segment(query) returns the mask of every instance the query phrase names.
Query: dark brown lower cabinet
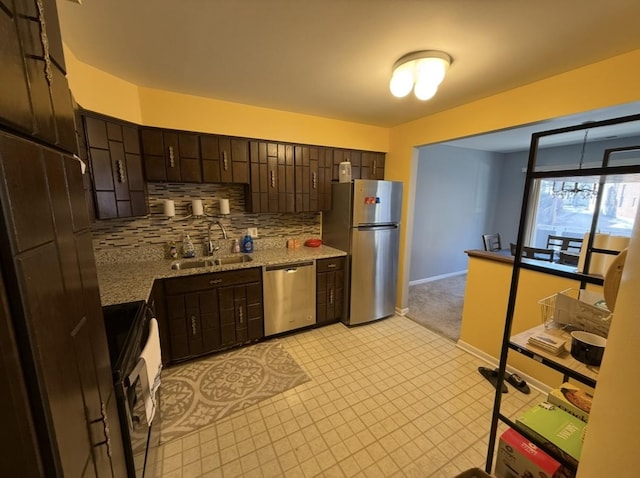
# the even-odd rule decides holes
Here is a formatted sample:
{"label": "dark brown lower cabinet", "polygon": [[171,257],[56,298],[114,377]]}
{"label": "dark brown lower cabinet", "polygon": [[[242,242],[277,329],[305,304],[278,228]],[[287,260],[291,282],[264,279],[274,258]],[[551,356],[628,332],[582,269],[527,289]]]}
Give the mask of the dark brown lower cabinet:
{"label": "dark brown lower cabinet", "polygon": [[342,318],[343,312],[344,296],[344,257],[334,257],[336,258],[321,259],[316,261],[316,320],[318,324],[334,322]]}
{"label": "dark brown lower cabinet", "polygon": [[[3,413],[12,415],[26,427],[15,438],[4,432],[3,458],[0,462],[0,476],[74,476],[119,477],[126,476],[123,445],[121,439],[92,246],[90,225],[87,213],[79,162],[66,154],[0,131],[0,234],[3,246],[0,250],[1,289],[0,294],[0,352],[3,368],[10,364],[18,368],[10,371],[0,369],[0,395]],[[9,380],[17,375],[21,378],[16,382]]]}
{"label": "dark brown lower cabinet", "polygon": [[264,336],[263,323],[261,268],[251,268],[238,270],[195,275],[164,280],[165,307],[158,310],[163,351],[163,362],[168,363],[181,361],[257,340]]}

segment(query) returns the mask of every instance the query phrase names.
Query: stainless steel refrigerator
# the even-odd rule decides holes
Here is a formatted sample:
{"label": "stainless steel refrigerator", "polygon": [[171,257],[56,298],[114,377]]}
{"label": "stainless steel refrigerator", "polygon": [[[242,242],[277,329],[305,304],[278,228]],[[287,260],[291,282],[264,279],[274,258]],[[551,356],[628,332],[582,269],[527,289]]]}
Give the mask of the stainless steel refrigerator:
{"label": "stainless steel refrigerator", "polygon": [[327,245],[347,252],[343,322],[349,325],[356,325],[380,319],[394,314],[396,305],[399,244],[399,232],[403,187],[402,182],[370,180],[354,180],[347,183],[332,183],[332,209],[323,214],[322,227],[323,243]]}

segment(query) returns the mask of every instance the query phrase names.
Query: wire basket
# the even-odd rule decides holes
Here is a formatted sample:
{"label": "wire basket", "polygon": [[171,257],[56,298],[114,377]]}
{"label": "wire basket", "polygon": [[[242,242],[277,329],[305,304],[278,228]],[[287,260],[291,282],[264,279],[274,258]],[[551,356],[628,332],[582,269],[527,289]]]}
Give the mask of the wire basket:
{"label": "wire basket", "polygon": [[578,289],[567,289],[550,296],[546,297],[538,301],[541,307],[542,322],[546,328],[565,328],[573,330],[584,330],[607,338],[613,315],[606,307],[601,297],[589,291]]}

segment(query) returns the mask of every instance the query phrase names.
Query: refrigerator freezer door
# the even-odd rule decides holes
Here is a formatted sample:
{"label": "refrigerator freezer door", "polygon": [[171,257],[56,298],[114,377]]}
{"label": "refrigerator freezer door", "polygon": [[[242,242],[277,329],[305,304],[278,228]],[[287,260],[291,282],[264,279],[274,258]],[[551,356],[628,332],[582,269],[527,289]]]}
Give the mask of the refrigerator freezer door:
{"label": "refrigerator freezer door", "polygon": [[399,241],[399,229],[397,225],[385,226],[360,227],[353,230],[352,241],[352,253],[350,277],[350,289],[351,297],[348,324],[355,325],[387,317],[395,313]]}
{"label": "refrigerator freezer door", "polygon": [[399,223],[401,219],[402,196],[403,186],[402,182],[370,180],[353,180],[353,212],[352,225],[357,226],[363,224],[384,224]]}

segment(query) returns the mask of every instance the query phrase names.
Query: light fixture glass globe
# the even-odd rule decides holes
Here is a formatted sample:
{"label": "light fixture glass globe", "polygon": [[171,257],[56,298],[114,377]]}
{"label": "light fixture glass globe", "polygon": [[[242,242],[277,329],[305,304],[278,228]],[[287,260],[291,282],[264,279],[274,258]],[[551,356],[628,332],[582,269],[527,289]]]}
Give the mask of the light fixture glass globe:
{"label": "light fixture glass globe", "polygon": [[417,60],[416,65],[416,81],[419,82],[425,80],[437,86],[443,81],[448,64],[443,60],[439,58],[426,58]]}
{"label": "light fixture glass globe", "polygon": [[413,86],[413,63],[401,65],[394,70],[389,86],[392,95],[399,98],[407,96],[410,93]]}
{"label": "light fixture glass globe", "polygon": [[431,99],[436,93],[438,88],[437,84],[430,81],[426,81],[423,79],[418,79],[415,84],[414,93],[416,97],[420,100],[425,101]]}

